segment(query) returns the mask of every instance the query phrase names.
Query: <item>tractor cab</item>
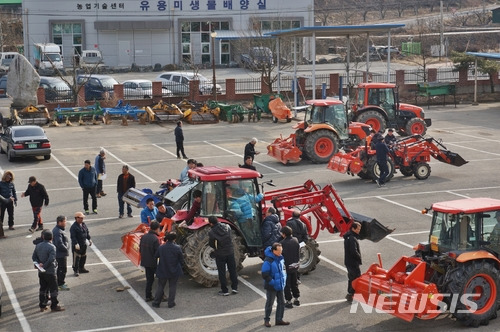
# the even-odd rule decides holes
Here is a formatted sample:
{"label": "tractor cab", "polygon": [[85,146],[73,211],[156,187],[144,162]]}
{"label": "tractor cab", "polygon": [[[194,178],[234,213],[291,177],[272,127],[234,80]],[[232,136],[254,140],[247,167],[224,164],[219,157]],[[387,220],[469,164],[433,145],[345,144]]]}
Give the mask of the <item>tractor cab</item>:
{"label": "tractor cab", "polygon": [[305,111],[304,129],[311,126],[311,130],[314,130],[314,125],[326,124],[333,128],[338,134],[340,139],[348,139],[348,122],[344,104],[340,100],[334,99],[325,99],[323,100],[309,100],[305,102],[311,107]]}
{"label": "tractor cab", "polygon": [[397,91],[394,85],[390,84],[384,84],[380,86],[374,85],[361,85],[356,89],[355,98],[351,103],[353,111],[356,112],[360,109],[370,107],[374,107],[381,108],[386,113],[389,120],[393,120],[398,109],[397,100],[398,100]]}
{"label": "tractor cab", "polygon": [[235,228],[244,238],[248,247],[262,247],[262,242],[260,228],[262,216],[262,208],[261,201],[263,197],[259,192],[257,177],[261,175],[257,172],[241,168],[200,167],[189,171],[189,181],[186,181],[167,194],[166,198],[171,201],[176,201],[179,199],[184,199],[183,210],[189,211],[194,201],[193,194],[196,189],[202,191],[202,199],[200,213],[200,217],[216,216],[220,220],[229,224]]}
{"label": "tractor cab", "polygon": [[[433,216],[431,229],[429,237],[430,250],[436,253],[440,253],[456,251],[473,251],[481,249],[485,249],[494,253],[497,257],[500,250],[500,206],[495,207],[499,210],[491,210],[493,207],[481,208],[479,207],[486,204],[479,199],[462,200],[446,202],[448,206],[446,207],[441,206],[437,203],[433,205]],[[461,201],[470,203],[471,200],[476,200],[478,204],[476,209],[469,209],[465,206],[460,207]]]}

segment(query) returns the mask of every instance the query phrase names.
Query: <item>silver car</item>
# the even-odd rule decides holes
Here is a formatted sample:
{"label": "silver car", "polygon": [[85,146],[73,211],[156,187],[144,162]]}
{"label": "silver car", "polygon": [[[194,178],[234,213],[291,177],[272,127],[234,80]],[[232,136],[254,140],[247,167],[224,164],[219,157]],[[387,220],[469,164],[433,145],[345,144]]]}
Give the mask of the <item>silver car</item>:
{"label": "silver car", "polygon": [[[157,76],[156,80],[163,82],[163,86],[172,91],[173,94],[178,95],[189,95],[189,87],[190,81],[199,80],[199,93],[202,95],[208,95],[212,94],[213,85],[212,81],[208,79],[204,76],[198,73],[174,72],[165,72]],[[220,85],[216,83],[217,94],[221,94],[222,90]]]}
{"label": "silver car", "polygon": [[[128,80],[123,82],[124,93],[124,97],[127,99],[148,98],[152,98],[152,81],[143,79],[137,79],[133,80]],[[162,97],[169,97],[173,96],[173,93],[165,87],[163,87],[162,92]]]}

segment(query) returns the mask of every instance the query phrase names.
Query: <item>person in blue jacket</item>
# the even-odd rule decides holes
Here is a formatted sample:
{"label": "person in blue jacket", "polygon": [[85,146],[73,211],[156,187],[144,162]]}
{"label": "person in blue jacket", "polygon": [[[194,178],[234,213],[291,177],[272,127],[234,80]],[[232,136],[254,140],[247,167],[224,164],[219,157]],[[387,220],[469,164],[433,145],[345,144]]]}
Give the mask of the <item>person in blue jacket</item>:
{"label": "person in blue jacket", "polygon": [[92,199],[92,210],[94,214],[97,214],[97,199],[96,195],[97,177],[97,173],[95,168],[91,166],[90,160],[84,160],[84,167],[79,172],[78,177],[78,181],[83,193],[83,202],[85,214],[89,214],[88,196],[90,195]]}
{"label": "person in blue jacket", "polygon": [[281,243],[273,243],[273,245],[266,248],[265,251],[265,258],[261,270],[262,276],[265,282],[264,287],[266,290],[266,300],[265,311],[264,326],[271,327],[270,320],[271,311],[276,297],[277,303],[275,325],[289,325],[290,323],[283,320],[284,311],[285,307],[284,290],[286,283],[286,276],[284,261],[282,254],[283,249]]}

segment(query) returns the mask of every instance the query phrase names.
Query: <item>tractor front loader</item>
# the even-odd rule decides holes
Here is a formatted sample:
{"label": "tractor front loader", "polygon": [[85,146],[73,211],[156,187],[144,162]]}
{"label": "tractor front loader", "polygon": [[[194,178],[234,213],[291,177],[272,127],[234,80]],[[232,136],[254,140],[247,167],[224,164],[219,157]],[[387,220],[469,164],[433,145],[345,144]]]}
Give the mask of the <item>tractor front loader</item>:
{"label": "tractor front loader", "polygon": [[468,326],[488,325],[489,321],[497,317],[500,300],[500,223],[500,200],[488,198],[470,198],[444,202],[434,203],[431,208],[422,210],[424,214],[433,209],[429,240],[414,247],[415,255],[411,257],[402,256],[389,270],[383,268],[380,256],[379,263],[372,264],[367,271],[352,282],[355,292],[354,299],[369,306],[379,309],[407,321],[412,321],[414,317],[421,319],[432,319],[443,313],[448,312],[459,321]]}
{"label": "tractor front loader", "polygon": [[[309,233],[309,239],[301,251],[299,272],[305,273],[314,270],[318,262],[320,253],[316,239],[321,230],[343,234],[348,231],[352,222],[358,221],[363,224],[362,237],[376,242],[393,232],[372,218],[350,213],[345,206],[333,186],[328,185],[321,189],[311,180],[306,181],[303,185],[263,192],[263,185],[272,185],[270,181],[259,184],[260,173],[245,168],[207,166],[194,168],[188,172],[189,180],[178,185],[165,195],[164,199],[182,206],[171,219],[164,219],[165,229],[174,229],[177,233],[177,242],[182,248],[184,254],[186,271],[195,281],[207,287],[215,286],[219,280],[215,261],[210,255],[213,249],[208,245],[208,233],[210,229],[207,221],[209,216],[216,216],[220,222],[228,224],[232,230],[235,258],[238,270],[243,268],[242,263],[246,257],[259,257],[262,252],[261,224],[267,210],[271,206],[276,207],[282,226],[291,217],[294,209],[298,209]],[[140,239],[148,230],[147,225],[141,225],[123,236],[121,251],[136,265],[140,263],[139,244]],[[189,227],[179,227],[180,222],[184,219],[193,203],[193,193],[196,189],[202,191],[202,200],[200,214]],[[124,196],[135,196],[138,204],[146,198],[138,189]]]}

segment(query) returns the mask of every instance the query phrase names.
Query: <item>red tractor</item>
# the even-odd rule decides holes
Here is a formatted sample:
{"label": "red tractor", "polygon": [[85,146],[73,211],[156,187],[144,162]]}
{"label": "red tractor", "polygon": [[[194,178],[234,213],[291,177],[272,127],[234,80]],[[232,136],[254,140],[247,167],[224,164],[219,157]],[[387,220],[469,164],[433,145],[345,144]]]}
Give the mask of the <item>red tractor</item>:
{"label": "red tractor", "polygon": [[[184,182],[166,194],[165,198],[172,202],[186,199],[183,209],[177,211],[171,219],[164,218],[162,232],[175,229],[178,235],[177,242],[183,249],[185,260],[185,269],[195,281],[209,288],[218,283],[216,261],[210,257],[212,249],[208,244],[208,216],[217,216],[220,221],[231,226],[237,266],[239,271],[246,256],[255,257],[260,256],[262,250],[261,225],[265,213],[270,206],[274,206],[277,210],[283,226],[291,216],[294,208],[301,210],[301,219],[307,227],[310,238],[301,250],[300,265],[300,272],[304,273],[314,270],[319,260],[320,251],[315,240],[321,230],[343,234],[348,231],[352,222],[359,221],[363,226],[362,238],[376,242],[392,232],[375,219],[349,212],[332,186],[328,185],[321,189],[310,180],[302,185],[283,189],[269,191],[262,195],[263,185],[272,185],[271,181],[260,183],[256,180],[262,176],[258,172],[242,168],[222,168],[213,166],[209,167],[200,167],[189,171],[189,181]],[[140,239],[148,230],[147,224],[142,224],[122,237],[122,251],[136,265],[140,264],[139,243]],[[202,190],[202,205],[200,214],[189,227],[177,227],[178,223],[184,219],[192,203],[192,194],[194,190]],[[242,216],[242,211],[233,208],[233,200],[241,200],[251,206],[251,215]],[[138,195],[138,190],[133,195]]]}
{"label": "red tractor", "polygon": [[336,99],[324,99],[320,100],[309,100],[305,103],[311,107],[306,108],[304,121],[298,123],[291,128],[297,130],[287,138],[279,137],[267,147],[269,155],[277,159],[284,164],[291,163],[297,163],[303,158],[307,158],[314,163],[327,163],[334,154],[338,152],[339,148],[350,149],[354,148],[360,145],[370,133],[370,126],[361,123],[349,122],[347,118],[344,104],[340,101]]}
{"label": "red tractor", "polygon": [[[414,135],[396,141],[390,148],[390,156],[387,160],[389,171],[385,181],[391,180],[397,168],[405,176],[410,176],[414,175],[418,180],[425,180],[431,175],[431,168],[429,164],[431,157],[443,162],[459,167],[467,163],[459,154],[450,151],[440,142],[431,137],[425,138],[419,135]],[[346,153],[340,152],[333,156],[326,168],[342,173],[346,173],[350,175],[357,175],[363,179],[378,179],[380,172],[376,159],[376,151],[367,146]]]}
{"label": "red tractor", "polygon": [[415,247],[415,255],[410,257],[403,256],[389,270],[383,269],[380,257],[378,263],[372,264],[366,272],[352,282],[356,293],[353,299],[411,322],[415,317],[426,320],[435,318],[440,314],[448,311],[453,317],[467,326],[488,325],[490,319],[496,319],[500,301],[500,221],[500,200],[488,198],[469,198],[451,201],[435,203],[428,209],[423,209],[422,214],[433,210],[431,227],[428,242],[420,243]]}
{"label": "red tractor", "polygon": [[403,136],[418,134],[424,136],[427,130],[427,127],[431,126],[431,119],[426,119],[423,108],[413,105],[399,102],[398,97],[397,88],[395,84],[387,83],[360,83],[355,88],[355,93],[354,98],[351,102],[351,120],[368,124],[378,132],[383,132],[388,128],[395,128],[398,133]]}

